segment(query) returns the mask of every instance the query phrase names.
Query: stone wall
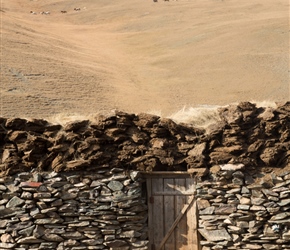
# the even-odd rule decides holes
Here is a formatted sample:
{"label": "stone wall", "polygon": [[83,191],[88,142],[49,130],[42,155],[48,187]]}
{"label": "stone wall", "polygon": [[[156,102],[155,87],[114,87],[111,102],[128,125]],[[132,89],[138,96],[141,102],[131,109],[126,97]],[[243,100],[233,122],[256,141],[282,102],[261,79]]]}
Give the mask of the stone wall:
{"label": "stone wall", "polygon": [[125,173],[120,169],[115,168],[108,171],[82,172],[58,173],[54,172],[40,173],[23,172],[18,174],[0,179],[0,249],[12,249],[16,250],[33,249],[52,249],[65,250],[100,249],[124,250],[129,249],[147,249],[148,239],[146,196],[142,189],[142,182],[137,172]]}
{"label": "stone wall", "polygon": [[106,117],[99,116],[92,120],[73,121],[64,125],[52,124],[47,121],[39,119],[28,120],[21,118],[0,118],[0,176],[36,169],[40,171],[52,170],[56,172],[65,171],[90,169],[95,170],[108,166],[142,171],[185,171],[189,169],[210,168],[215,164],[242,163],[250,170],[265,166],[282,168],[289,165],[290,145],[290,102],[273,108],[261,108],[251,103],[246,102],[218,109],[218,121],[206,129],[197,128],[187,124],[178,124],[171,120],[153,115],[145,114],[136,115],[119,112],[112,116]]}
{"label": "stone wall", "polygon": [[[72,121],[64,125],[52,124],[43,119],[0,118],[0,177],[0,219],[1,249],[131,249],[147,249],[147,218],[146,197],[141,196],[141,182],[126,175],[135,171],[186,171],[193,175],[198,174],[200,181],[197,186],[199,231],[202,236],[203,250],[221,249],[290,249],[289,234],[290,196],[288,196],[290,163],[290,102],[279,105],[275,108],[262,108],[248,102],[219,108],[217,122],[206,129],[193,127],[189,124],[178,124],[172,120],[148,114],[130,114],[119,112],[109,117],[98,116],[93,120]],[[260,176],[272,172],[269,178],[258,180]],[[277,169],[281,170],[279,174],[275,174]],[[230,166],[236,169],[225,169]]]}
{"label": "stone wall", "polygon": [[201,242],[202,250],[225,249],[264,249],[268,250],[273,249],[290,250],[290,171],[281,172],[280,175],[270,174],[270,178],[263,179],[263,173],[260,173],[260,180],[257,176],[253,176],[246,172],[243,164],[236,165],[228,164],[220,166],[211,176],[208,180],[197,184],[197,203],[199,214],[199,232],[202,236]]}

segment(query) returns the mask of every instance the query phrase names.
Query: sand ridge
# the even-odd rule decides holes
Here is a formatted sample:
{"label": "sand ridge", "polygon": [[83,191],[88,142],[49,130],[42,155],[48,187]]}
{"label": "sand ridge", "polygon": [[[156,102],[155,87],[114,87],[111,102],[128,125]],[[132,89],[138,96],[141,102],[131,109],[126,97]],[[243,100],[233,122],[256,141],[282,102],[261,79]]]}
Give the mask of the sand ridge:
{"label": "sand ridge", "polygon": [[[255,1],[221,0],[197,0],[161,1],[155,2],[147,0],[116,1],[62,0],[9,0],[1,3],[1,116],[10,117],[18,116],[23,117],[47,118],[62,113],[69,115],[79,114],[84,115],[100,112],[109,112],[114,109],[137,113],[144,112],[157,113],[167,117],[185,106],[190,107],[200,105],[223,105],[234,102],[245,101],[289,101],[289,3],[285,0],[259,0]],[[50,15],[41,15],[41,11],[49,11]],[[79,12],[73,9],[80,8]],[[30,11],[38,13],[33,15]]]}

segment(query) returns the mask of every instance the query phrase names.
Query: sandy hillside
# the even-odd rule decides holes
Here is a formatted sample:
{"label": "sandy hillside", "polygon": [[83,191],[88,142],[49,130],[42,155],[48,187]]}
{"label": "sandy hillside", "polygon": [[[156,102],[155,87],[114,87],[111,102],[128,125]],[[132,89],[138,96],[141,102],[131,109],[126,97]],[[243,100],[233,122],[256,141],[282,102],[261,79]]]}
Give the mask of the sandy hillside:
{"label": "sandy hillside", "polygon": [[[18,116],[48,118],[61,113],[69,115],[79,114],[84,115],[116,109],[135,113],[152,112],[167,116],[186,106],[209,105],[222,105],[239,101],[289,101],[289,0],[180,0],[176,1],[122,0],[115,1],[105,0],[2,0],[1,8],[1,116],[10,117]],[[49,15],[39,13],[49,11]],[[38,13],[31,15],[30,10]],[[80,8],[79,12],[73,9]]]}

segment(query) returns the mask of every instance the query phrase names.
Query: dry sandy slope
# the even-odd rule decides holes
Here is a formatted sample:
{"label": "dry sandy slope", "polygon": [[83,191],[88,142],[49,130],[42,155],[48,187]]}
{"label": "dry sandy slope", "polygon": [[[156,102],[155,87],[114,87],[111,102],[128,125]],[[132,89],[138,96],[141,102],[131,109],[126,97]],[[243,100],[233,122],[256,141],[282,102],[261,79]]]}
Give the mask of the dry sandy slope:
{"label": "dry sandy slope", "polygon": [[[105,112],[115,109],[136,113],[145,112],[159,112],[166,117],[185,106],[208,105],[222,105],[239,101],[289,101],[289,2],[285,0],[198,0],[160,1],[156,3],[148,0],[120,0],[116,1],[100,0],[1,0],[1,116],[41,117],[46,118],[62,113],[69,115],[78,114],[85,115],[98,112]],[[40,11],[50,11],[51,15],[40,15]],[[38,15],[32,15],[29,11],[36,11]],[[82,11],[73,11],[79,7]],[[61,10],[68,11],[64,15]]]}

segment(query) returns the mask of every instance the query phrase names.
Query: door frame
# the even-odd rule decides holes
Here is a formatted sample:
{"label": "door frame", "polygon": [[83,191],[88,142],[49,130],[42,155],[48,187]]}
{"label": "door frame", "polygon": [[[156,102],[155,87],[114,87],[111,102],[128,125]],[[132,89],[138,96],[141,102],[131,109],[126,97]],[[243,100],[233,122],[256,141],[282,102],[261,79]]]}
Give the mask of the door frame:
{"label": "door frame", "polygon": [[[193,219],[194,229],[193,236],[197,245],[195,249],[200,250],[201,249],[199,235],[198,230],[198,212],[196,204],[195,190],[195,186],[197,182],[196,178],[191,173],[179,171],[175,172],[155,171],[157,172],[142,172],[142,176],[146,181],[147,192],[148,214],[148,228],[149,230],[148,235],[149,241],[149,245],[148,249],[153,250],[159,250],[164,249],[163,247],[166,242],[180,221],[187,213],[189,209],[192,209],[192,213],[195,214],[195,218]],[[152,241],[152,237],[153,238],[151,229],[153,224],[152,205],[151,205],[154,201],[152,200],[153,198],[151,191],[151,181],[148,181],[148,179],[173,179],[192,178],[194,183],[194,189],[188,192],[186,191],[182,194],[189,197],[187,203],[184,203],[184,205],[180,211],[178,211],[178,216],[175,217],[173,222],[171,226],[165,234],[159,245],[160,246],[154,246]],[[166,195],[171,194],[167,192]],[[159,194],[162,195],[162,192]],[[178,249],[173,249],[176,250]]]}

